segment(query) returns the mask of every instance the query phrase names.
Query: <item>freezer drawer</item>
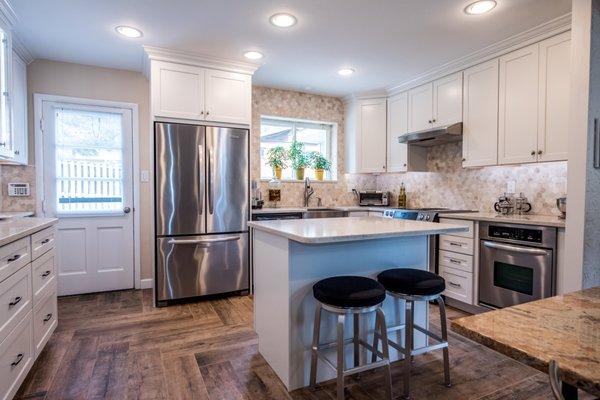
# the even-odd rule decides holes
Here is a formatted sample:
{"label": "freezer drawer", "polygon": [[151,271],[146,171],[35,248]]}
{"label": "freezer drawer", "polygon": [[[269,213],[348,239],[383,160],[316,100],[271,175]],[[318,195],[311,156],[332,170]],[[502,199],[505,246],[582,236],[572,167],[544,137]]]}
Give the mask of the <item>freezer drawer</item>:
{"label": "freezer drawer", "polygon": [[162,301],[245,290],[249,289],[248,246],[248,233],[168,237],[157,239],[157,300]]}

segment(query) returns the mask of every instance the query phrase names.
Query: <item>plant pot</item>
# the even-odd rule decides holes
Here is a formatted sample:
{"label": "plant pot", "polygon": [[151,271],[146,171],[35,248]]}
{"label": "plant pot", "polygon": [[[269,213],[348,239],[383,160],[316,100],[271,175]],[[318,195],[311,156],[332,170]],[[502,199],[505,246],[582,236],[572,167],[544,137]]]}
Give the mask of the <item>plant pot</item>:
{"label": "plant pot", "polygon": [[297,168],[296,170],[295,168],[295,173],[297,181],[298,180],[304,180],[305,169],[303,168]]}
{"label": "plant pot", "polygon": [[324,179],[324,174],[325,170],[323,169],[315,169],[315,178],[320,181],[323,181]]}
{"label": "plant pot", "polygon": [[282,176],[282,168],[280,167],[275,167],[274,169],[273,167],[274,174],[276,178],[276,179],[281,180]]}

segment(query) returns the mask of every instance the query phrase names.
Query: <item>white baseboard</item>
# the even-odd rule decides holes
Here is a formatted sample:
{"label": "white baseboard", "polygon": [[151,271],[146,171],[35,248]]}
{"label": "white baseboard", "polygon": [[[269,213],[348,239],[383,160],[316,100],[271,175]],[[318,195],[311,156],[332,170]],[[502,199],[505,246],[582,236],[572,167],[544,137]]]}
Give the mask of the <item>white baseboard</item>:
{"label": "white baseboard", "polygon": [[141,287],[141,289],[149,289],[153,288],[153,278],[149,278],[145,279],[141,279],[140,283]]}

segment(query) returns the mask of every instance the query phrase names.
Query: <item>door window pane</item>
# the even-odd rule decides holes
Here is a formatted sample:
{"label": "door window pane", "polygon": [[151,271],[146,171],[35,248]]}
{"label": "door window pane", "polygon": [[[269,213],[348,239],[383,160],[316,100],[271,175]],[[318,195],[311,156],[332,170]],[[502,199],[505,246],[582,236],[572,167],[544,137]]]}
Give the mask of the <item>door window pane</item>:
{"label": "door window pane", "polygon": [[123,116],[119,113],[102,112],[70,109],[61,109],[56,111],[55,128],[56,205],[57,213],[63,214],[76,213],[90,213],[123,212]]}

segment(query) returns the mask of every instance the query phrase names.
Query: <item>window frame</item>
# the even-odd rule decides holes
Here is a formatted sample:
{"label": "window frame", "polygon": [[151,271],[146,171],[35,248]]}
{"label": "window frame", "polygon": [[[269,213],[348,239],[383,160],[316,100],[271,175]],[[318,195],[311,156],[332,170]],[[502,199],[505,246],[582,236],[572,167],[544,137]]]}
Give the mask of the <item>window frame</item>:
{"label": "window frame", "polygon": [[[259,176],[261,181],[270,181],[274,177],[263,177],[262,172],[262,160],[261,153],[262,141],[261,136],[263,121],[267,121],[275,125],[281,124],[281,126],[292,126],[293,138],[297,138],[297,126],[308,125],[326,125],[330,127],[328,137],[328,154],[324,155],[331,161],[331,167],[330,171],[326,171],[324,180],[317,182],[328,183],[336,183],[338,178],[338,123],[325,121],[303,119],[268,115],[260,115],[259,144],[258,152],[259,162]],[[282,178],[281,182],[302,182],[304,181],[291,178]],[[289,166],[286,170],[292,170]]]}

